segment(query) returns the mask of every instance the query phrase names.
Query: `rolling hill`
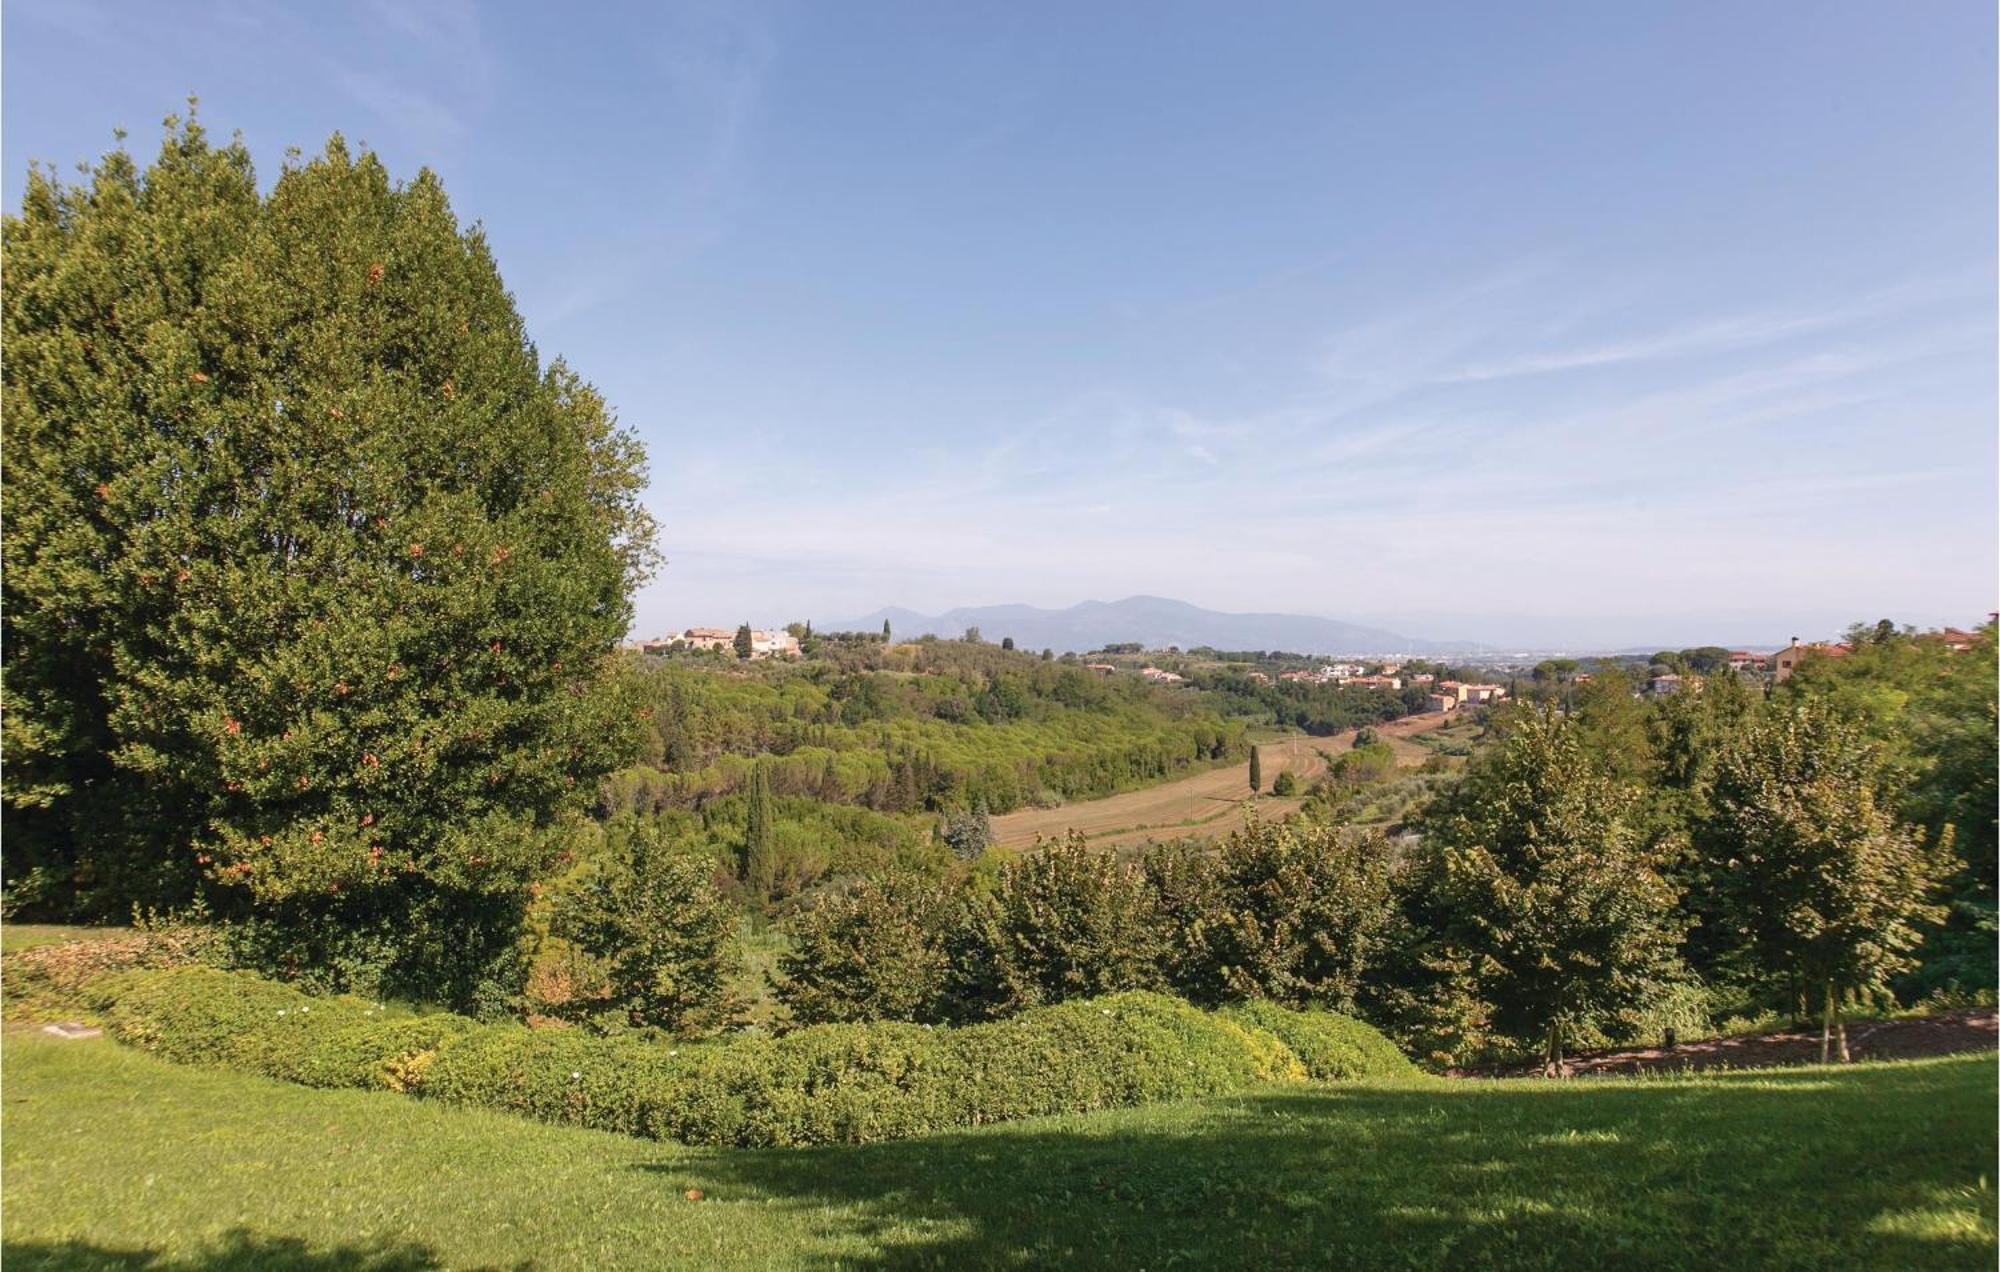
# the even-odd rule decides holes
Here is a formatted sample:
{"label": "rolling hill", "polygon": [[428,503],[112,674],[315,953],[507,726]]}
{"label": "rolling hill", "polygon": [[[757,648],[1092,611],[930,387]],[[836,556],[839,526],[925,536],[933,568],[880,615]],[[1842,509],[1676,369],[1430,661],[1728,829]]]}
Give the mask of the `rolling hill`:
{"label": "rolling hill", "polygon": [[1087,601],[1065,609],[1048,609],[1020,604],[962,607],[932,616],[893,606],[844,622],[815,624],[825,630],[875,630],[887,619],[896,638],[908,638],[928,633],[953,638],[976,626],[986,639],[995,641],[1011,636],[1022,648],[1082,652],[1121,642],[1138,642],[1149,648],[1207,646],[1227,650],[1276,650],[1320,654],[1467,654],[1483,648],[1472,642],[1427,640],[1328,618],[1276,613],[1230,613],[1204,609],[1179,600],[1136,595],[1116,602]]}

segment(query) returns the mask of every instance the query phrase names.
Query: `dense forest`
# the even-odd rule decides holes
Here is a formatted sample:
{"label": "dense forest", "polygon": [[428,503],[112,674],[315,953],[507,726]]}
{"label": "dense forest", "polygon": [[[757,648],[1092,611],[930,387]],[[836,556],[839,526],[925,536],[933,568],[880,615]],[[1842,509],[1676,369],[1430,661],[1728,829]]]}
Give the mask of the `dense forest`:
{"label": "dense forest", "polygon": [[1246,724],[1292,724],[1291,715],[1308,715],[1330,729],[1393,718],[1408,709],[1401,697],[1375,690],[1255,686],[1244,677],[1192,678],[1186,686],[1155,686],[1132,674],[1096,674],[1072,659],[1043,659],[984,643],[928,639],[876,649],[866,663],[810,656],[802,663],[732,664],[716,659],[649,659],[640,674],[651,731],[644,763],[615,776],[606,793],[606,813],[694,807],[707,798],[742,789],[752,762],[767,764],[775,792],[893,812],[983,807],[994,813],[1108,794],[1246,755]]}

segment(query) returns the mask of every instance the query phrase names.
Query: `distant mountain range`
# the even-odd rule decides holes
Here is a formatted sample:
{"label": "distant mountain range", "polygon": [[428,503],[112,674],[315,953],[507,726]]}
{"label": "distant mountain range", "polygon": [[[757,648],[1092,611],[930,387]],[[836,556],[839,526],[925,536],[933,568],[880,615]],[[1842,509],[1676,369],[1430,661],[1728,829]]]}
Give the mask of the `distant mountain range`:
{"label": "distant mountain range", "polygon": [[887,619],[895,639],[906,639],[927,633],[955,639],[971,627],[979,628],[985,640],[996,643],[1010,636],[1025,650],[1053,649],[1059,652],[1085,652],[1111,644],[1137,642],[1148,648],[1206,646],[1229,651],[1258,650],[1321,654],[1472,654],[1485,648],[1473,642],[1423,640],[1380,629],[1320,617],[1271,613],[1225,613],[1166,598],[1136,596],[1113,602],[1088,601],[1062,610],[1015,604],[957,608],[932,616],[893,606],[844,622],[815,624],[822,630],[874,631]]}

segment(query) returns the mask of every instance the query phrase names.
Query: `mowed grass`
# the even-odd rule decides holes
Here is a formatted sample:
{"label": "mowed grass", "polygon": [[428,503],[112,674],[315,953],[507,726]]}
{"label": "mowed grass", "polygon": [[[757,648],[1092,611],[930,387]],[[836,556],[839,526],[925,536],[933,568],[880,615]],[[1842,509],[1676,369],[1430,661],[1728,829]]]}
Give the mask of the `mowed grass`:
{"label": "mowed grass", "polygon": [[1994,1261],[1995,1064],[1985,1057],[1667,1080],[1453,1082],[1281,1092],[1015,1124],[919,1141],[855,1148],[766,1151],[696,1150],[437,1106],[387,1093],[318,1092],[252,1077],[172,1066],[103,1040],[66,1042],[16,1030],[4,1042],[4,1258],[7,1268],[842,1267],[1745,1267],[1990,1268]]}
{"label": "mowed grass", "polygon": [[0,925],[0,953],[10,953],[40,946],[76,940],[102,939],[130,935],[132,929],[124,927],[99,927],[47,924],[10,924]]}

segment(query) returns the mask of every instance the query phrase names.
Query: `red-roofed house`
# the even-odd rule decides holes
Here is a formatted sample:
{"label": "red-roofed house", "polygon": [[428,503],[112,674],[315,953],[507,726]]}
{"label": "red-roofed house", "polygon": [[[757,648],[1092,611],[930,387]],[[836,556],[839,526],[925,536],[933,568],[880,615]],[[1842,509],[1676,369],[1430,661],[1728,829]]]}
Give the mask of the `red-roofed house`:
{"label": "red-roofed house", "polygon": [[1806,658],[1816,656],[1835,658],[1846,657],[1853,652],[1852,646],[1842,643],[1827,643],[1819,642],[1803,645],[1794,636],[1787,647],[1776,652],[1771,659],[1775,682],[1786,681]]}

